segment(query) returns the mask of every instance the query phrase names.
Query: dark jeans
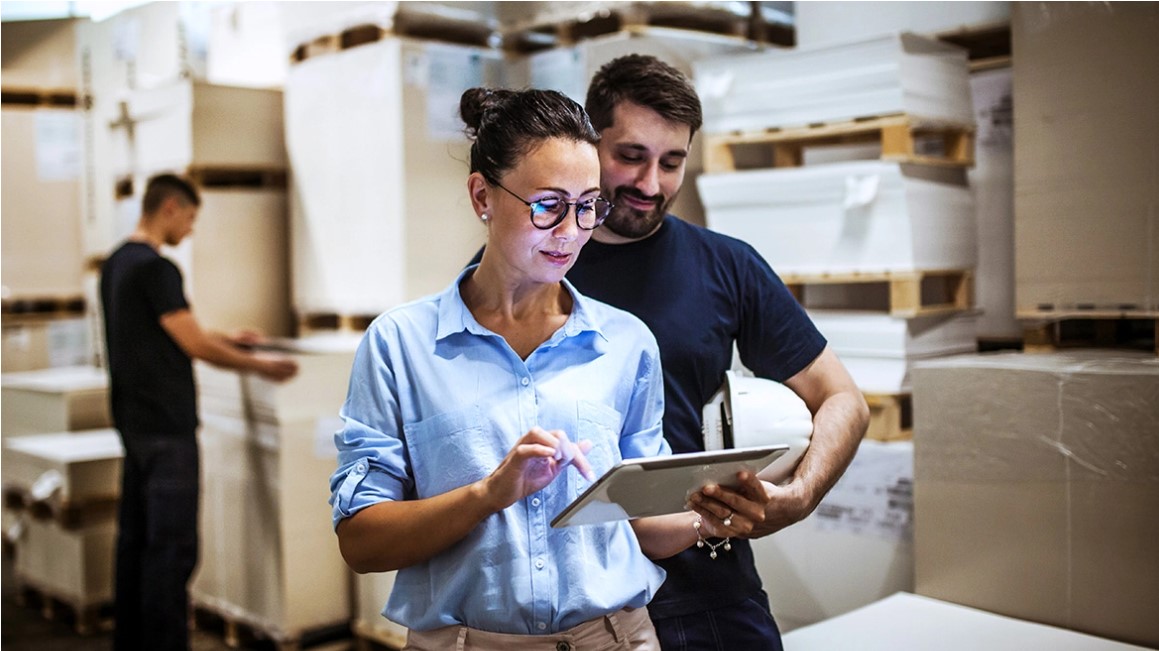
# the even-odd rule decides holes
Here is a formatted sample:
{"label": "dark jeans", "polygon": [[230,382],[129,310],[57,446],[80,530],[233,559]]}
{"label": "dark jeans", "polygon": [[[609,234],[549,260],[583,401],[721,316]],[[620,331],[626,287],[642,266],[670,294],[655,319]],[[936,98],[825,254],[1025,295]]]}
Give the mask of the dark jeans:
{"label": "dark jeans", "polygon": [[188,619],[189,615],[188,583],[198,560],[198,505],[200,484],[198,447],[195,434],[122,434],[125,449],[116,556],[115,614],[116,622],[113,647],[115,651],[187,651],[189,647]]}
{"label": "dark jeans", "polygon": [[770,613],[767,597],[762,591],[759,596],[747,599],[737,604],[687,615],[653,620],[663,651],[783,651],[779,629]]}

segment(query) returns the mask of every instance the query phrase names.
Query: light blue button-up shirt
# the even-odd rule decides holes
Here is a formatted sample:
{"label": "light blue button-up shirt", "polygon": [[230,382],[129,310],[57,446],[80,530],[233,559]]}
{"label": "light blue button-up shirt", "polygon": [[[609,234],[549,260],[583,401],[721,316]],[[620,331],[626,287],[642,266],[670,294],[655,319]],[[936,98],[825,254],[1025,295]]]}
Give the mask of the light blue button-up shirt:
{"label": "light blue button-up shirt", "polygon": [[[662,434],[663,386],[657,343],[645,325],[631,314],[585,297],[564,281],[575,302],[566,324],[523,361],[501,337],[478,323],[462,301],[458,287],[469,268],[444,292],[388,311],[371,324],[357,351],[344,410],[345,427],[335,435],[339,465],[331,480],[334,525],[365,507],[386,500],[423,499],[488,477],[522,435],[534,426],[565,431],[572,440],[588,439],[595,445],[587,456],[597,477],[621,459],[670,453]],[[591,484],[572,466],[548,486],[484,520],[467,537],[428,561],[400,570],[383,614],[415,631],[457,624],[500,633],[541,634],[557,632],[626,607],[645,607],[661,584],[665,573],[645,557],[628,522],[552,529],[549,521]]]}

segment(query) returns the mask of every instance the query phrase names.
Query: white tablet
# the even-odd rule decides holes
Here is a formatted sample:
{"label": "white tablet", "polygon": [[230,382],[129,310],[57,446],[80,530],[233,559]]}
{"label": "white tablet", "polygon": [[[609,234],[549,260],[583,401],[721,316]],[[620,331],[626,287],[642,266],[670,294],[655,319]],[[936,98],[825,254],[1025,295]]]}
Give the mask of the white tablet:
{"label": "white tablet", "polygon": [[735,487],[737,473],[746,470],[758,475],[789,450],[788,444],[740,449],[733,449],[624,460],[608,471],[553,519],[552,527],[560,527],[600,523],[681,512],[692,493],[709,484]]}

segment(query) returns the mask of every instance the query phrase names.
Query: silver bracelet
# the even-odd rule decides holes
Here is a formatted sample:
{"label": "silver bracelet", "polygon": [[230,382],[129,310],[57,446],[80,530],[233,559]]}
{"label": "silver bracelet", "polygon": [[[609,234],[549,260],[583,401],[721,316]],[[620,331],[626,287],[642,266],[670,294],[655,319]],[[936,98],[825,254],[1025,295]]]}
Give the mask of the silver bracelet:
{"label": "silver bracelet", "polygon": [[702,536],[700,531],[702,524],[702,518],[698,515],[693,525],[695,531],[698,539],[696,545],[698,548],[709,547],[710,551],[709,555],[711,559],[715,560],[718,555],[716,550],[721,547],[726,551],[731,551],[730,537],[726,537],[722,541],[715,544],[707,540]]}

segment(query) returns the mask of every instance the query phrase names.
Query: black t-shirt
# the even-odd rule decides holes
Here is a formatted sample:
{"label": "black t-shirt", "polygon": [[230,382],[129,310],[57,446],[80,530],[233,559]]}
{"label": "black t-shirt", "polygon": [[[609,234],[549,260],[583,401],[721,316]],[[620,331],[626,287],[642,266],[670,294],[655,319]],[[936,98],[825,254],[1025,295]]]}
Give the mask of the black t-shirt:
{"label": "black t-shirt", "polygon": [[102,265],[100,289],[104,315],[110,382],[110,397],[114,424],[120,431],[138,434],[187,434],[195,432],[198,424],[192,360],[162,328],[160,318],[165,314],[188,307],[180,269],[145,243],[125,242]]}
{"label": "black t-shirt", "polygon": [[[664,434],[676,454],[704,450],[701,428],[703,406],[720,387],[732,362],[734,340],[744,365],[758,376],[782,382],[807,367],[822,351],[827,343],[772,269],[751,246],[739,240],[687,223],[669,214],[654,235],[638,242],[610,246],[589,240],[567,277],[582,293],[632,313],[644,321],[658,340],[665,382]],[[648,610],[654,618],[676,616],[736,603],[760,591],[761,585],[748,540],[733,541],[731,552],[720,552],[714,561],[706,550],[693,547],[659,563],[669,575]]]}

